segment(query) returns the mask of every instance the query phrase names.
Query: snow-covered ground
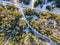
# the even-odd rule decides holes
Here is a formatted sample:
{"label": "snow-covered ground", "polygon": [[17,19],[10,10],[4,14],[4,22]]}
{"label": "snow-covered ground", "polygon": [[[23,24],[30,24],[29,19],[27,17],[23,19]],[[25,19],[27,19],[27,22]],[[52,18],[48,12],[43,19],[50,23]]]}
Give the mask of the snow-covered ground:
{"label": "snow-covered ground", "polygon": [[[53,44],[54,45],[56,45],[52,40],[47,37],[44,36],[37,32],[36,29],[32,28],[28,22],[23,12],[24,7],[27,8],[25,7],[30,8],[34,8],[32,4],[34,4],[34,0],[33,1],[31,0],[29,5],[26,5],[15,2],[14,4],[18,6],[20,11],[22,12],[23,16],[23,17],[25,20],[29,28],[30,27],[31,28],[35,35],[39,38],[45,39],[44,40],[49,42]],[[53,2],[49,3],[51,2],[44,4],[42,8],[41,9],[40,4],[36,9],[36,10],[40,10],[47,11],[46,8],[47,5],[52,5]],[[0,3],[4,4],[2,5],[10,4],[8,5],[12,4],[14,3],[12,3],[8,1],[9,2],[4,1]],[[57,9],[55,10],[52,11],[55,12],[60,13],[60,9]],[[0,33],[2,31],[1,29]],[[31,2],[32,2],[32,3],[31,4]],[[27,32],[28,32],[28,31],[27,30]]]}
{"label": "snow-covered ground", "polygon": [[42,9],[40,5],[40,4],[34,9],[44,11],[48,12],[53,12],[59,14],[60,14],[60,8],[57,8],[53,9],[50,11],[47,10],[46,7],[46,6],[50,5],[48,6],[55,6],[54,2],[55,4],[55,1],[47,2],[47,0],[45,0],[45,4],[42,4]]}

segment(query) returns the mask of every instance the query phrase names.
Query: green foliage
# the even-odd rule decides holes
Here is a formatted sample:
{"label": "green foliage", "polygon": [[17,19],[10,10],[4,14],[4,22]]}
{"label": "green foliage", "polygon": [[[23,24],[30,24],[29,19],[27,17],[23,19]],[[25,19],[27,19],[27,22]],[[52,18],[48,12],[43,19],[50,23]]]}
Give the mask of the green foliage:
{"label": "green foliage", "polygon": [[[15,41],[19,41],[17,40],[21,38],[19,38],[22,34],[23,29],[27,26],[25,21],[26,20],[22,19],[22,13],[17,10],[16,12],[17,7],[14,5],[10,6],[6,5],[7,6],[2,6],[4,7],[0,6],[1,7],[0,11],[1,9],[0,13],[1,11],[0,16],[0,29],[4,31],[0,32],[0,37],[4,37],[5,39],[9,39],[10,37],[10,40],[14,40],[10,43],[9,41],[10,44],[9,45],[15,45],[16,42],[16,45],[17,45],[19,44]],[[3,45],[1,43],[0,41],[0,45]],[[13,9],[14,7],[14,11]],[[16,37],[15,38],[15,36],[16,36]],[[5,41],[5,40],[4,39],[4,41]],[[13,44],[11,44],[11,43],[12,43]]]}
{"label": "green foliage", "polygon": [[[34,16],[37,16],[39,18],[38,20],[36,20],[32,18],[32,19],[31,18],[29,22],[32,27],[35,28],[38,32],[41,33],[42,35],[46,36],[58,42],[60,42],[59,40],[60,40],[60,39],[58,40],[58,36],[53,36],[54,34],[54,30],[57,29],[58,32],[58,28],[56,28],[54,27],[54,22],[50,20],[53,20],[56,21],[57,24],[55,26],[57,25],[57,27],[60,27],[58,26],[59,24],[57,22],[59,22],[60,23],[59,21],[60,21],[60,15],[56,14],[56,13],[44,12],[44,11],[37,11],[37,12],[36,11]],[[30,17],[33,16],[33,15],[30,14]],[[57,39],[55,40],[54,37]],[[53,26],[53,28],[50,27]],[[58,35],[57,33],[56,35]],[[27,16],[26,14],[25,14]],[[42,19],[40,20],[40,19]],[[50,8],[50,7],[49,7]],[[30,9],[29,10],[30,10]],[[32,10],[32,9],[31,9]],[[28,11],[27,12],[28,12]]]}
{"label": "green foliage", "polygon": [[38,0],[39,4],[42,4],[42,0]]}
{"label": "green foliage", "polygon": [[34,4],[34,7],[37,7],[39,3],[38,2],[37,0]]}
{"label": "green foliage", "polygon": [[52,0],[48,0],[48,2],[54,1]]}
{"label": "green foliage", "polygon": [[27,5],[30,4],[30,0],[23,0],[23,3]]}
{"label": "green foliage", "polygon": [[60,0],[56,0],[56,5],[59,9],[60,5]]}
{"label": "green foliage", "polygon": [[40,4],[41,5],[42,4],[42,0],[36,0],[34,4],[34,7],[36,7]]}
{"label": "green foliage", "polygon": [[19,0],[20,3],[22,3],[22,2],[27,5],[30,4],[30,0]]}
{"label": "green foliage", "polygon": [[29,15],[34,15],[35,14],[35,10],[33,9],[27,8],[24,10],[25,14],[31,16]]}
{"label": "green foliage", "polygon": [[48,5],[47,7],[46,5],[46,9],[48,9],[50,11],[52,7]]}

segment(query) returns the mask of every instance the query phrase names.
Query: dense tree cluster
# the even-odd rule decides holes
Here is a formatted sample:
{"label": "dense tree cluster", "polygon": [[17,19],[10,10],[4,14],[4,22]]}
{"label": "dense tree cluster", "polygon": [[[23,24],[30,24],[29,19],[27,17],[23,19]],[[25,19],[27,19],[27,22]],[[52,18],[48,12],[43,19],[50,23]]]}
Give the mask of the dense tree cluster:
{"label": "dense tree cluster", "polygon": [[59,9],[60,5],[60,0],[55,0],[56,1],[56,5]]}
{"label": "dense tree cluster", "polygon": [[35,10],[34,9],[26,8],[24,11],[26,15],[34,15],[35,14]]}
{"label": "dense tree cluster", "polygon": [[[22,17],[22,13],[17,10],[19,10],[18,7],[17,7],[14,5],[9,6],[7,5],[4,6],[0,4],[0,38],[1,42],[0,40],[0,45],[4,45],[6,42],[10,42],[6,45],[39,45],[43,43],[44,41],[42,39],[38,39],[34,34],[30,33],[27,34],[24,32],[27,26],[27,25],[24,18]],[[55,35],[53,31],[56,29],[59,30],[60,28],[57,28],[60,27],[60,16],[58,14],[46,12],[39,11],[33,10],[35,9],[26,8],[24,11],[25,16],[29,16],[28,20],[29,18],[29,21],[28,21],[30,25],[34,28],[40,33],[43,35],[48,37],[58,42],[59,44],[60,42],[60,38],[57,38],[59,37]],[[42,0],[37,0],[35,6],[35,8],[38,4],[42,4]],[[21,0],[19,1],[23,2],[27,4],[30,4],[28,2],[30,1],[28,0]],[[49,11],[51,7],[49,6],[46,7]],[[38,17],[37,21],[36,19],[33,19],[34,16],[34,18]],[[9,39],[11,40],[6,40]],[[56,25],[57,27],[55,27]]]}
{"label": "dense tree cluster", "polygon": [[[0,45],[4,45],[7,42],[8,39],[12,39],[10,40],[11,42],[9,42],[10,44],[9,45],[13,45],[13,44],[10,43],[14,43],[14,41],[16,40],[16,38],[18,38],[17,40],[19,39],[20,36],[22,35],[23,31],[26,27],[27,25],[23,17],[22,17],[22,13],[17,10],[18,8],[15,5],[11,5],[11,6],[5,5],[4,7],[3,5],[0,5]],[[11,40],[14,40],[14,41]],[[2,38],[4,38],[2,39]],[[14,45],[15,45],[15,44]]]}
{"label": "dense tree cluster", "polygon": [[[21,35],[22,36],[16,36],[12,39],[8,40],[5,39],[7,38],[1,37],[0,38],[1,42],[0,40],[0,45],[5,45],[3,44],[10,45],[42,45],[47,43],[42,39],[41,38],[39,39],[31,32],[30,32],[27,34],[23,32]],[[10,36],[10,38],[11,38],[11,37]],[[2,41],[3,41],[3,42],[2,43]]]}
{"label": "dense tree cluster", "polygon": [[27,35],[23,33],[22,35],[22,39],[21,39],[18,40],[18,39],[20,37],[17,37],[17,38],[18,42],[16,42],[14,40],[14,43],[9,43],[11,44],[15,45],[13,44],[20,45],[40,45],[44,43],[45,43],[42,39],[38,39],[36,36],[31,33],[28,33]]}
{"label": "dense tree cluster", "polygon": [[[59,42],[60,38],[58,41],[58,36],[52,36],[56,34],[53,34],[55,29],[57,29],[58,32],[56,33],[60,32],[58,31],[60,28],[56,28],[59,27],[60,25],[60,16],[58,14],[54,13],[47,12],[41,11],[39,11],[35,12],[35,15],[33,15],[32,14],[34,13],[28,11],[26,12],[25,12],[25,16],[28,16],[26,14],[30,13],[33,13],[31,14],[29,15],[31,16],[29,17],[33,16],[32,18],[31,17],[29,21],[29,22],[31,26],[37,30],[37,31],[46,36],[53,39],[54,40],[53,38],[55,37],[57,39],[55,41]],[[35,16],[39,17],[38,18],[37,20],[35,19],[33,19],[33,17]],[[30,10],[29,8],[28,10]],[[57,33],[56,35],[58,35]],[[26,9],[25,8],[25,10],[26,10]],[[32,10],[32,9],[31,8],[31,10]],[[56,27],[56,26],[57,26],[58,27]]]}

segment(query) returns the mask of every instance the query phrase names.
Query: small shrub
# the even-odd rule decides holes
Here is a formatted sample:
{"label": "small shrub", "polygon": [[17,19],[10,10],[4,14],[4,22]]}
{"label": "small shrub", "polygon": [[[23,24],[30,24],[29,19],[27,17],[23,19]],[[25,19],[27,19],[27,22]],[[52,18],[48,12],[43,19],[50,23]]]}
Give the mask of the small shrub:
{"label": "small shrub", "polygon": [[48,5],[47,7],[46,5],[46,9],[48,9],[50,11],[52,7]]}

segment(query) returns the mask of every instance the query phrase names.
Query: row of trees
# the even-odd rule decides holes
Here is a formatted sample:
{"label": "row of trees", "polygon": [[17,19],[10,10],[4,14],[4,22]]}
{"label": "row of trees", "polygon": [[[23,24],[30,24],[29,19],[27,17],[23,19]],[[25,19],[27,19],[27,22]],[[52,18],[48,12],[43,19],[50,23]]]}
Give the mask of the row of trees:
{"label": "row of trees", "polygon": [[57,15],[59,14],[53,13],[46,12],[40,11],[36,12],[34,9],[27,8],[24,10],[24,14],[30,16],[36,15],[37,16],[42,19],[47,19],[52,18],[50,19],[55,19],[60,16]]}
{"label": "row of trees", "polygon": [[55,13],[43,12],[39,11],[37,14],[39,18],[48,19],[55,19],[59,17],[59,15]]}
{"label": "row of trees", "polygon": [[[33,20],[33,19],[30,19],[29,22],[32,27],[35,28],[39,32],[42,34],[48,37],[51,38],[53,34],[52,30],[54,31],[53,29],[55,28],[52,29],[53,28],[47,27],[47,25],[44,24],[49,21],[49,19],[52,19],[56,21],[58,21],[56,22],[59,25],[57,22],[60,22],[60,16],[57,14],[56,13],[50,13],[50,12],[42,12],[42,11],[37,11],[37,12],[35,11],[35,14],[38,18],[42,20]],[[26,10],[25,14],[27,16],[27,14],[29,15],[29,13],[31,13],[32,11],[31,12],[27,10],[30,10],[30,9]],[[30,17],[31,17],[31,15],[33,16],[32,14],[30,14]],[[59,40],[57,41],[58,42]],[[26,13],[28,13],[26,14]],[[56,41],[57,39],[55,41]],[[32,10],[32,9],[31,9]],[[33,13],[34,14],[34,13]],[[57,26],[58,27],[58,26]],[[58,29],[57,29],[58,30]],[[54,39],[53,40],[54,40]]]}
{"label": "row of trees", "polygon": [[36,12],[34,9],[27,8],[24,10],[24,14],[30,16],[36,15],[38,18],[45,19],[55,19],[56,21],[60,19],[59,18],[60,16],[58,14],[54,13],[52,13],[41,11]]}
{"label": "row of trees", "polygon": [[13,15],[21,18],[22,17],[22,13],[17,10],[18,8],[14,5],[10,6],[6,5],[7,6],[0,5],[0,11],[3,11],[4,14],[4,11],[7,15],[7,13]]}

